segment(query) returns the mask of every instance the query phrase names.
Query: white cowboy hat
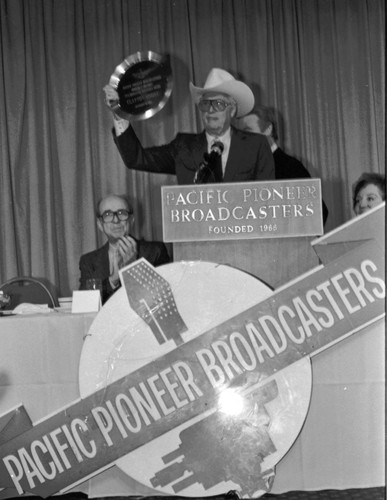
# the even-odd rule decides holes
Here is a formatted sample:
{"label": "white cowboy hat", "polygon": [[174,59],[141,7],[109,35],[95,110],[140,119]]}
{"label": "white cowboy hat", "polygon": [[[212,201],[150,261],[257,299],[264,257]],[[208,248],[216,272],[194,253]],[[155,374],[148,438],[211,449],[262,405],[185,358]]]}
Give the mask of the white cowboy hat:
{"label": "white cowboy hat", "polygon": [[231,74],[224,70],[219,68],[212,68],[208,75],[203,88],[194,86],[191,82],[189,84],[191,95],[195,103],[197,104],[203,95],[208,92],[219,92],[231,96],[237,103],[237,110],[236,117],[240,117],[245,115],[251,111],[254,106],[255,101],[253,93],[249,87],[242,82],[235,79]]}

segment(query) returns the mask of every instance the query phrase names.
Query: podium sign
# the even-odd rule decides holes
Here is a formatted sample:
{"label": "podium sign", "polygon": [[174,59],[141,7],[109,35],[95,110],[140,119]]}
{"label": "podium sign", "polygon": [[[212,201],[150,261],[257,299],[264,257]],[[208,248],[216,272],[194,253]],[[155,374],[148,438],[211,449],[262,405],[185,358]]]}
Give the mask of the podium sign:
{"label": "podium sign", "polygon": [[299,179],[283,181],[261,181],[242,183],[228,183],[181,186],[162,186],[162,197],[163,241],[168,242],[207,241],[271,238],[306,236],[317,236],[323,234],[321,183],[320,179]]}

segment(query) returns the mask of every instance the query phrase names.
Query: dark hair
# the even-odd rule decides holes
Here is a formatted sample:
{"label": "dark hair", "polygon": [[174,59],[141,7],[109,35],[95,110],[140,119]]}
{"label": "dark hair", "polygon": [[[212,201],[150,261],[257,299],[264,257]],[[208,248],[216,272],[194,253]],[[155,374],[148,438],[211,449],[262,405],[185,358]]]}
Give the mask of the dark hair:
{"label": "dark hair", "polygon": [[359,191],[369,184],[373,184],[377,186],[381,194],[383,201],[386,197],[386,188],[385,184],[386,184],[385,176],[380,174],[374,173],[365,172],[358,178],[352,186],[353,196],[352,194],[353,208],[355,208],[356,203],[356,199],[358,195]]}
{"label": "dark hair", "polygon": [[260,105],[256,105],[253,109],[248,115],[252,115],[252,114],[256,115],[261,122],[263,126],[261,127],[264,131],[271,123],[272,129],[271,135],[274,140],[278,140],[278,133],[277,129],[278,129],[276,113],[274,108],[269,107]]}
{"label": "dark hair", "polygon": [[127,204],[129,212],[133,214],[133,208],[127,196],[125,195],[121,195],[112,193],[105,196],[99,199],[96,205],[96,214],[97,218],[101,216],[100,211],[100,204],[107,198],[113,196],[118,198],[122,200]]}

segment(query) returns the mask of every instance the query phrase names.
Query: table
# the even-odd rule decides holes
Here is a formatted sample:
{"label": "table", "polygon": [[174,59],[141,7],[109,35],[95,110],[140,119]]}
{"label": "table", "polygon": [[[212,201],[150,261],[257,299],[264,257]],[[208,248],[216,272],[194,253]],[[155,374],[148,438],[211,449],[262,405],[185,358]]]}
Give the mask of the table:
{"label": "table", "polygon": [[53,312],[45,314],[4,316],[0,318],[0,413],[3,413],[23,402],[32,422],[45,417],[50,413],[79,397],[78,386],[78,374],[79,358],[84,338],[96,313],[80,314],[72,314],[68,312]]}
{"label": "table", "polygon": [[[313,387],[310,409],[300,436],[289,452],[277,466],[272,493],[300,490],[363,488],[385,485],[384,468],[384,440],[385,378],[384,364],[385,350],[385,329],[383,320],[318,355],[312,359],[313,375]],[[95,314],[50,313],[31,316],[0,317],[0,414],[23,402],[33,422],[79,398],[78,381],[78,364],[84,338]],[[84,492],[90,497],[145,495],[155,494],[154,490],[148,490],[113,466],[97,476],[73,489]]]}

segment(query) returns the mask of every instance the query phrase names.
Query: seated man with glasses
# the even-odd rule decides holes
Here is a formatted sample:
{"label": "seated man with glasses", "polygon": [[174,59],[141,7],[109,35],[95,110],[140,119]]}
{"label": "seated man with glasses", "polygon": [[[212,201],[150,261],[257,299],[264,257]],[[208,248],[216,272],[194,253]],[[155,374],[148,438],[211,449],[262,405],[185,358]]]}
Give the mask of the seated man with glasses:
{"label": "seated man with glasses", "polygon": [[[254,105],[254,96],[250,88],[242,82],[237,80],[227,71],[214,67],[210,72],[203,88],[197,87],[190,83],[191,96],[198,107],[205,130],[200,134],[180,133],[169,144],[147,148],[143,148],[128,120],[122,119],[113,113],[114,123],[114,139],[125,164],[128,168],[156,173],[175,174],[179,184],[186,184],[210,182],[239,182],[261,180],[271,180],[275,178],[274,163],[270,148],[264,136],[238,130],[230,125],[233,117],[239,118],[249,113]],[[104,88],[106,102],[112,111],[117,104],[118,94],[112,86],[108,85]]]}
{"label": "seated man with glasses", "polygon": [[155,267],[170,262],[169,254],[163,242],[149,242],[142,240],[136,240],[130,233],[131,226],[133,219],[133,210],[125,196],[111,194],[99,201],[96,212],[98,229],[106,236],[108,241],[100,248],[81,256],[79,264],[80,272],[80,289],[87,289],[86,283],[87,279],[100,279],[102,283],[102,304],[120,287],[118,270],[139,258],[145,258]]}

